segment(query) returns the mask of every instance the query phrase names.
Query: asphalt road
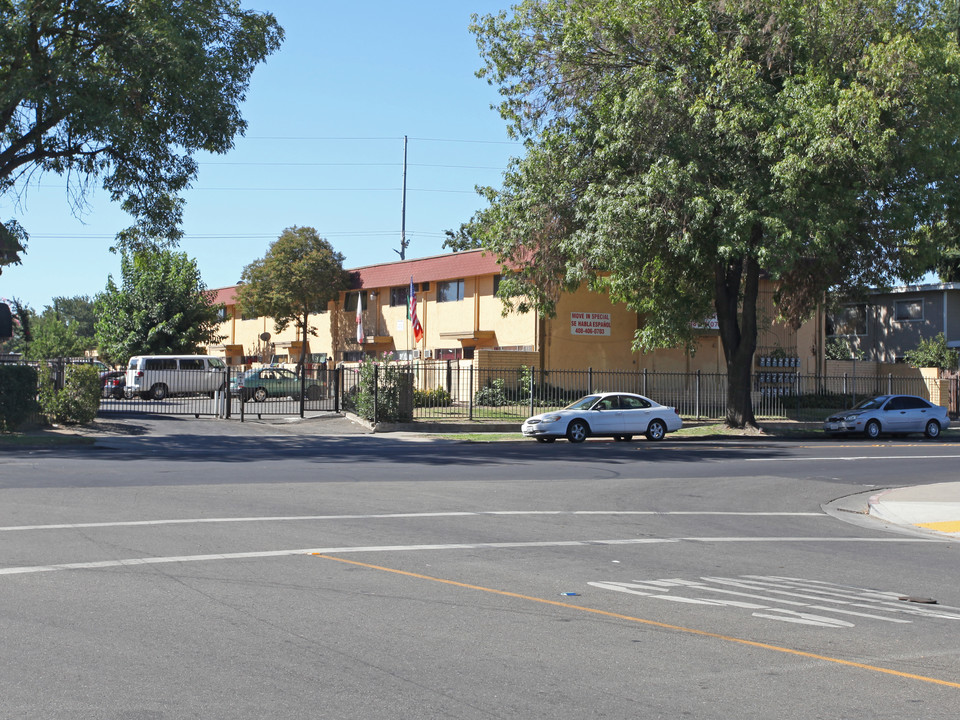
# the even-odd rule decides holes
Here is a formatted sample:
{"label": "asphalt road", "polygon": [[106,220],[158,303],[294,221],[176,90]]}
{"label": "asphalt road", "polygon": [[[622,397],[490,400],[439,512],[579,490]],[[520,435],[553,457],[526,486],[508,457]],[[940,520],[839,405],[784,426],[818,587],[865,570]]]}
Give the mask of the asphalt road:
{"label": "asphalt road", "polygon": [[369,435],[341,421],[281,426],[198,421],[147,426],[145,434],[112,431],[93,448],[0,452],[0,717],[33,718],[882,718],[955,718],[960,704],[960,596],[956,542],[886,529],[857,513],[865,494],[882,487],[956,479],[960,444],[922,441],[777,442],[771,440],[555,443],[454,443]]}

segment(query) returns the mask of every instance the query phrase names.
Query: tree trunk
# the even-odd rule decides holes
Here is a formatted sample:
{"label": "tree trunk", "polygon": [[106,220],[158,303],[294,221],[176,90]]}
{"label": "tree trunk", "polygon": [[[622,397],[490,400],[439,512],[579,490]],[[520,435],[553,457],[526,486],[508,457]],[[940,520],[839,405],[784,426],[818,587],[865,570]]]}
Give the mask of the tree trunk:
{"label": "tree trunk", "polygon": [[757,307],[759,284],[759,265],[755,257],[747,256],[718,263],[715,269],[715,305],[727,372],[727,398],[726,423],[728,427],[735,428],[757,427],[752,405],[751,392],[751,379],[753,359],[757,340]]}

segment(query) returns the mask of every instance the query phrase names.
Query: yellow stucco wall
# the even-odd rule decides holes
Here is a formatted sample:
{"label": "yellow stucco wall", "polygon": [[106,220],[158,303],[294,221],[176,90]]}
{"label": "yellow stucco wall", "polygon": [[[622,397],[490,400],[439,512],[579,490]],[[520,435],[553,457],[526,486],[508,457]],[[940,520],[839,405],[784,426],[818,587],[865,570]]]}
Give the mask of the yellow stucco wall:
{"label": "yellow stucco wall", "polygon": [[[460,301],[437,303],[437,283],[418,291],[418,315],[426,337],[415,349],[432,351],[462,348],[528,350],[540,352],[539,367],[552,369],[643,370],[662,372],[726,373],[726,366],[717,330],[703,329],[694,354],[681,349],[662,349],[647,353],[636,353],[630,348],[641,319],[624,305],[611,303],[608,296],[590,291],[586,286],[559,299],[556,318],[541,319],[536,312],[503,314],[503,304],[493,293],[495,275],[464,277],[464,298]],[[308,338],[308,352],[325,353],[335,361],[343,361],[343,352],[385,353],[414,349],[412,330],[406,316],[406,305],[390,306],[391,287],[364,288],[368,306],[362,313],[365,341],[362,345],[356,342],[356,312],[344,310],[346,295],[359,292],[342,293],[327,313],[312,315],[311,324],[318,334]],[[761,280],[757,366],[760,355],[778,347],[801,358],[800,373],[817,373],[817,357],[823,341],[821,317],[815,318],[797,330],[776,322],[770,284]],[[277,334],[271,318],[240,319],[236,306],[229,306],[230,318],[219,326],[225,345],[241,345],[246,356],[265,352],[259,335],[269,331],[274,353],[284,355],[297,336],[292,326]]]}

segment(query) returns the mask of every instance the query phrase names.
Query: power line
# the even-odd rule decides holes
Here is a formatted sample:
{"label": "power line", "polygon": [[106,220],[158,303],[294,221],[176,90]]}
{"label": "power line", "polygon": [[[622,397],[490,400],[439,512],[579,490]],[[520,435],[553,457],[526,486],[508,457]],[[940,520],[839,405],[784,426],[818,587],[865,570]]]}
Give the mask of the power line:
{"label": "power line", "polygon": [[[230,162],[199,162],[198,165],[205,166],[270,166],[293,167],[401,167],[402,163],[382,163],[328,162]],[[434,164],[410,163],[408,167],[463,169],[505,170],[502,166],[484,166],[462,165]]]}
{"label": "power line", "polygon": [[[307,141],[384,141],[399,142],[403,140],[403,136],[395,137],[377,137],[373,136],[367,137],[360,136],[356,137],[342,136],[243,136],[247,139],[252,140]],[[472,144],[497,144],[522,146],[522,142],[514,141],[480,140],[474,139],[437,138],[411,137],[408,139],[423,142],[455,143]]]}

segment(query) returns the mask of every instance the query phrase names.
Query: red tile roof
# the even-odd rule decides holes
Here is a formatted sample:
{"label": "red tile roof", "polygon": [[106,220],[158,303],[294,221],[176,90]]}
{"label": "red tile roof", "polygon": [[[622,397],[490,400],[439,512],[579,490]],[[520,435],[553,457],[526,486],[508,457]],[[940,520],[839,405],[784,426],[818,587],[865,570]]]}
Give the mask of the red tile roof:
{"label": "red tile roof", "polygon": [[382,287],[408,285],[411,279],[416,283],[437,281],[496,274],[501,272],[501,267],[492,253],[481,250],[475,250],[411,260],[394,262],[357,268],[349,271],[354,275],[352,289],[370,289]]}
{"label": "red tile roof", "polygon": [[217,288],[212,290],[215,294],[213,302],[217,304],[222,303],[225,305],[232,305],[236,304],[237,298],[237,286],[230,286],[223,288]]}
{"label": "red tile roof", "polygon": [[[481,250],[474,250],[404,261],[398,261],[356,268],[347,270],[352,276],[351,289],[371,289],[385,287],[408,285],[412,277],[414,283],[431,282],[501,273],[501,267],[492,253]],[[212,289],[215,294],[214,302],[235,305],[237,301],[237,285]]]}

